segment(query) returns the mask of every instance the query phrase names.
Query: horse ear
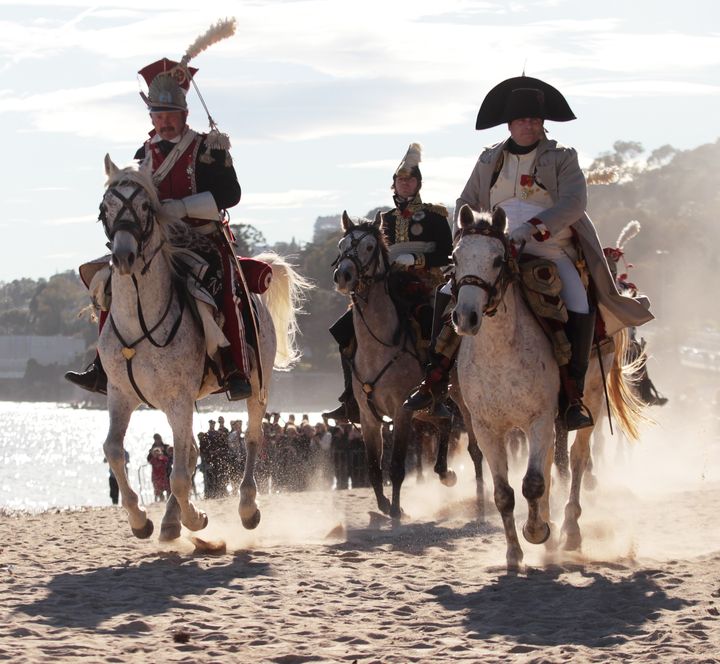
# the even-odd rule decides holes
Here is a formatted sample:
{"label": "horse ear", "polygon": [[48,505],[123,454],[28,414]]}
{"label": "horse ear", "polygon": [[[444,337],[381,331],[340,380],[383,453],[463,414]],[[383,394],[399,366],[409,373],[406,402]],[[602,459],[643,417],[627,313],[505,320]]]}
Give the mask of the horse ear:
{"label": "horse ear", "polygon": [[109,154],[106,154],[104,160],[105,172],[108,178],[114,175],[118,172],[118,168],[112,161]]}
{"label": "horse ear", "polygon": [[356,225],[349,216],[346,210],[343,210],[341,225],[344,232],[347,232]]}
{"label": "horse ear", "polygon": [[505,212],[503,208],[498,206],[494,212],[492,216],[492,227],[501,233],[505,233],[507,225],[507,217]]}
{"label": "horse ear", "polygon": [[383,216],[382,212],[378,210],[376,213],[373,225],[378,228],[381,226],[383,220]]}
{"label": "horse ear", "polygon": [[460,227],[465,228],[469,228],[475,223],[475,219],[474,214],[472,210],[467,204],[463,204],[460,210],[458,219]]}

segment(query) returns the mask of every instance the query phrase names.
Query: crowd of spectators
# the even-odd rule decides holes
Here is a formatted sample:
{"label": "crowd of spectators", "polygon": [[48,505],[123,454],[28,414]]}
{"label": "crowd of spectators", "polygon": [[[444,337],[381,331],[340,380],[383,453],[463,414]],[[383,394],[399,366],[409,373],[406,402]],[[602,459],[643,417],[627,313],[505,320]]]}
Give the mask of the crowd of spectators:
{"label": "crowd of spectators", "polygon": [[[326,422],[318,422],[312,425],[307,415],[302,415],[299,423],[291,413],[285,422],[277,412],[267,414],[263,422],[263,440],[258,450],[255,475],[260,493],[287,491],[322,490],[355,488],[369,485],[363,440],[359,429],[350,425],[331,426]],[[198,469],[202,472],[204,480],[204,497],[215,498],[238,493],[246,462],[246,451],[242,420],[233,420],[229,431],[224,425],[224,418],[220,415],[216,420],[209,420],[207,431],[198,433],[200,459]]]}

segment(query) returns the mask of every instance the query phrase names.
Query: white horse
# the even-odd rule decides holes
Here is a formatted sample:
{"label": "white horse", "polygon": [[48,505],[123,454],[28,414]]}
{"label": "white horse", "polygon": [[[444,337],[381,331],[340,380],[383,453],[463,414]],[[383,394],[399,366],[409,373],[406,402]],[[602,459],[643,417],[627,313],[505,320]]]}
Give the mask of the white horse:
{"label": "white horse", "polygon": [[[453,322],[459,334],[465,335],[458,354],[457,367],[460,389],[470,412],[472,426],[493,478],[495,503],[501,515],[506,536],[508,568],[518,568],[523,556],[514,524],[514,492],[508,482],[506,436],[514,427],[522,430],[527,437],[529,455],[527,470],[522,483],[522,492],[528,503],[528,518],[522,529],[525,540],[535,544],[544,543],[550,535],[549,496],[555,421],[560,383],[558,368],[551,345],[522,298],[511,267],[504,212],[499,208],[489,224],[489,215],[477,215],[466,205],[459,213],[459,227],[454,248],[456,305],[453,311]],[[580,513],[579,491],[589,452],[590,429],[578,431],[571,453],[572,485],[563,526],[567,548],[577,548],[580,543],[578,520]],[[608,374],[611,405],[625,430],[637,434],[638,410],[622,374],[621,361],[628,336],[621,334],[616,338],[617,349]],[[595,417],[599,412],[603,391],[598,368],[596,376],[589,371],[585,403]]]}
{"label": "white horse", "polygon": [[[405,474],[405,462],[408,443],[413,433],[411,429],[412,413],[402,407],[403,402],[422,377],[422,365],[406,327],[399,318],[395,304],[389,294],[390,263],[386,244],[380,228],[380,213],[373,222],[365,220],[357,224],[344,211],[342,219],[343,236],[338,244],[340,252],[334,276],[337,291],[353,298],[353,319],[357,348],[353,361],[353,390],[359,406],[370,480],[380,510],[395,519],[401,518],[400,493]],[[392,501],[384,495],[381,465],[383,445],[381,427],[383,415],[393,420],[393,440],[390,476],[392,484]],[[446,465],[449,427],[438,425],[440,437],[435,469],[444,485],[451,486],[456,482],[456,473]]]}
{"label": "white horse", "polygon": [[[108,405],[110,424],[103,450],[118,483],[133,534],[140,539],[150,537],[154,527],[129,484],[124,465],[123,439],[132,413],[143,401],[164,412],[172,429],[174,460],[170,479],[171,493],[162,522],[160,540],[171,540],[180,536],[181,524],[194,531],[204,528],[209,518],[190,501],[191,480],[199,453],[193,437],[192,422],[194,402],[218,389],[213,380],[203,382],[206,362],[206,343],[203,326],[209,334],[213,327],[206,319],[201,326],[185,303],[189,296],[180,289],[172,261],[180,237],[190,248],[202,239],[182,221],[165,218],[150,174],[133,168],[120,169],[106,156],[107,189],[101,204],[101,217],[112,254],[112,308],[98,341],[98,352],[108,377]],[[309,284],[279,256],[268,253],[257,257],[271,264],[274,275],[269,290],[261,297],[253,296],[258,318],[260,368],[252,352],[251,396],[247,401],[249,423],[246,435],[247,459],[240,490],[239,514],[245,528],[255,528],[260,520],[254,471],[272,368],[288,368],[299,356],[295,343],[296,319],[300,297]],[[264,382],[261,389],[259,368]]]}

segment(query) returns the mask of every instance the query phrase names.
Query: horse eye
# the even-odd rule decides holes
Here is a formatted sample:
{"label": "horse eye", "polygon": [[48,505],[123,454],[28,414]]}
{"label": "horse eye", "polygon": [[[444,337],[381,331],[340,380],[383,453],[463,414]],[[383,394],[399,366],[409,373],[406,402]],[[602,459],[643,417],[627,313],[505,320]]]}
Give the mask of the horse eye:
{"label": "horse eye", "polygon": [[494,259],[493,263],[493,267],[498,268],[502,265],[502,262],[503,260],[501,256],[498,256]]}
{"label": "horse eye", "polygon": [[150,207],[148,202],[143,202],[141,207],[143,211],[147,211]]}

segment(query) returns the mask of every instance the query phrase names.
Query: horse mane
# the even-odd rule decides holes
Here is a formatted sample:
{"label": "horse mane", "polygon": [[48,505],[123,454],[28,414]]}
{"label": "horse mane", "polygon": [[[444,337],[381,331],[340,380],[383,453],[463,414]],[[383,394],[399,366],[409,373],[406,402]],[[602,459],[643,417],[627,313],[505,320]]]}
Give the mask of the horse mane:
{"label": "horse mane", "polygon": [[156,215],[156,219],[164,240],[161,250],[166,257],[174,273],[178,275],[176,256],[184,249],[193,249],[208,243],[206,237],[198,233],[188,224],[179,219],[171,217],[163,211],[158,192],[149,169],[133,166],[129,166],[118,170],[108,176],[106,188],[126,182],[138,185],[146,192],[151,206]]}

